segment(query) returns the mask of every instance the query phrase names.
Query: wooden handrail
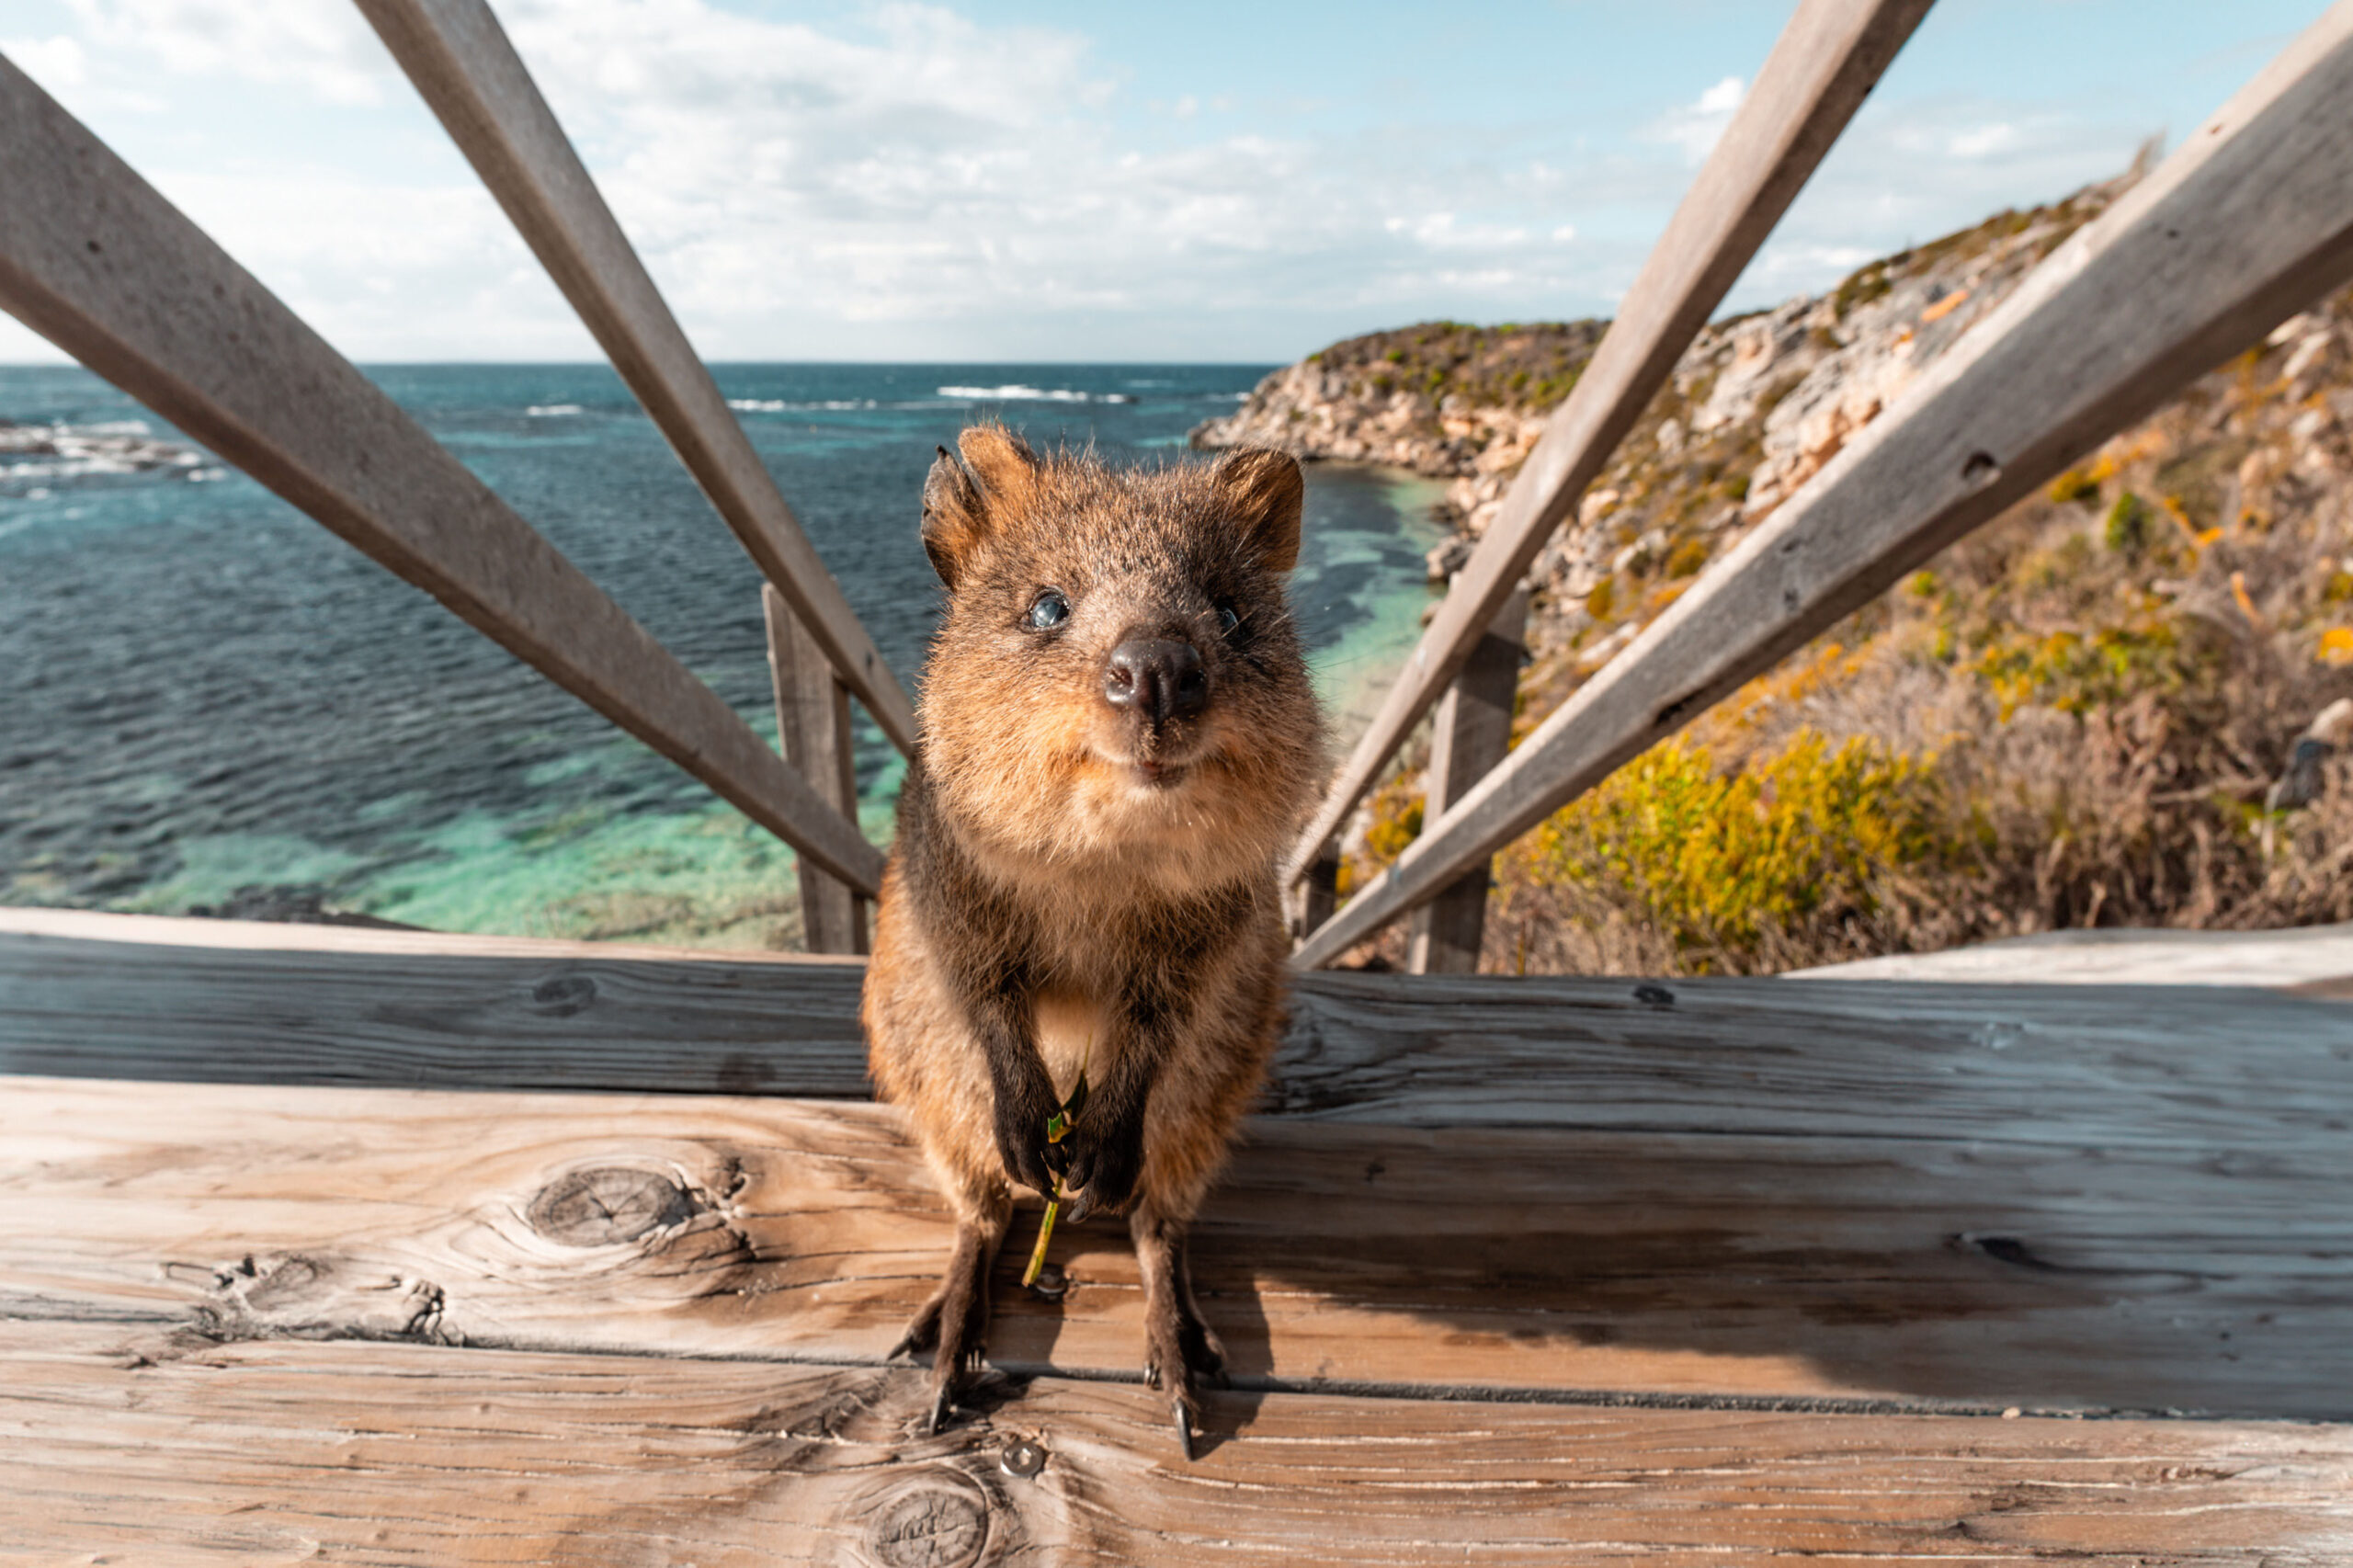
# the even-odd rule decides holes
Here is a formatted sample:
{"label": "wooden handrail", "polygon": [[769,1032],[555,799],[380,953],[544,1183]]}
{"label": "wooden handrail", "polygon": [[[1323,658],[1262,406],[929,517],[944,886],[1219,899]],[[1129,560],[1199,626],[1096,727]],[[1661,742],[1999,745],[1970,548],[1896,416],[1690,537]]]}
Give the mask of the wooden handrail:
{"label": "wooden handrail", "polygon": [[1436,894],[1458,875],[1878,594],[1927,558],[2032,492],[2093,445],[2147,414],[2290,313],[2353,278],[2353,0],[2340,0],[2148,178],[2062,246],[1883,415],[1696,584],[1463,799],[1430,825],[1392,868],[1305,941],[1293,961],[1313,967]]}
{"label": "wooden handrail", "polygon": [[778,588],[844,682],[899,749],[913,754],[916,723],[911,701],[813,548],[701,359],[698,357],[497,20],[483,0],[356,0],[365,15],[765,576]]}
{"label": "wooden handrail", "polygon": [[718,697],[360,372],[6,59],[0,57],[0,306],[467,621],[551,680],[674,762],[824,869],[869,892],[878,888],[883,858]]}
{"label": "wooden handrail", "polygon": [[1450,684],[1556,527],[1566,518],[1928,8],[1931,0],[1802,0],[1759,73],[1754,85],[1650,255],[1597,349],[1506,494],[1503,509],[1460,574],[1370,727],[1343,767],[1286,865],[1285,883],[1305,873],[1407,736]]}

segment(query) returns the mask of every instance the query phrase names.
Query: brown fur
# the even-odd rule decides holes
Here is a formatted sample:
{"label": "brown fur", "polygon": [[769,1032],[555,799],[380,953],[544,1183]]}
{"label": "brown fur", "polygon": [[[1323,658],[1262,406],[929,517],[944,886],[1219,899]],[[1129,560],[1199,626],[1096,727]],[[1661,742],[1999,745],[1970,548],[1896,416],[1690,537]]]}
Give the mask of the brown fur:
{"label": "brown fur", "polygon": [[[961,1224],[957,1256],[939,1292],[911,1325],[902,1348],[937,1347],[935,1422],[980,1354],[988,1261],[1006,1229],[1015,1182],[1045,1191],[1058,1172],[1077,1198],[1071,1217],[1128,1209],[1146,1282],[1148,1372],[1172,1392],[1180,1434],[1189,1445],[1193,1376],[1217,1376],[1222,1355],[1191,1300],[1183,1241],[1276,1044],[1286,947],[1274,869],[1321,776],[1320,723],[1281,585],[1297,556],[1302,481],[1290,457],[1247,450],[1211,466],[1117,472],[1083,455],[1037,456],[1002,427],[977,426],[941,456],[925,490],[924,540],[950,594],[921,688],[919,752],[906,777],[863,1003],[873,1074],[885,1098],[904,1107]],[[1149,644],[1198,658],[1207,699],[1197,713],[1107,699],[1113,650]],[[1093,1096],[1066,1142],[1048,1146],[1043,1123],[1086,1066]],[[1035,625],[1031,609],[1049,588],[1067,600],[1066,620]]]}

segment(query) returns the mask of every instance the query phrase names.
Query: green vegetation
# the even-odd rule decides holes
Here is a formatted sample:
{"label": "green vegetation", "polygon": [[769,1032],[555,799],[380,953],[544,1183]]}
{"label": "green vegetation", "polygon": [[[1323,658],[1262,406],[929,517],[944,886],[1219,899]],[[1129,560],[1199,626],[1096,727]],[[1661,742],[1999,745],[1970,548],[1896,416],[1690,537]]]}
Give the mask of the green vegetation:
{"label": "green vegetation", "polygon": [[1934,767],[1859,736],[1836,744],[1803,729],[1782,746],[1730,773],[1718,769],[1707,747],[1677,738],[1652,750],[1543,824],[1517,860],[1520,869],[1597,899],[1665,938],[1687,967],[1701,971],[1756,960],[1769,935],[1873,913],[1887,873],[1964,858],[1968,846],[1952,839]]}
{"label": "green vegetation", "polygon": [[[2315,311],[2347,347],[2288,387],[2284,347],[2260,347],[2233,360],[1702,717],[1684,734],[1637,759],[1497,857],[1485,968],[1589,972],[1756,972],[2070,926],[2123,925],[2253,928],[2353,917],[2353,754],[2331,762],[2331,790],[2304,811],[2269,814],[2265,797],[2305,726],[2332,700],[2353,693],[2353,299],[2351,292]],[[2105,203],[2098,192],[1993,220],[1858,269],[1829,298],[1842,327],[1764,369],[1747,412],[1695,420],[1730,357],[1694,362],[1661,392],[1588,494],[1590,535],[1560,560],[1538,602],[1516,727],[1523,734],[1591,678],[1601,637],[1660,613],[1750,524],[1751,475],[1782,496],[1808,472],[1765,441],[1766,422],[1824,358],[1913,332],[1926,300],[1999,295]],[[1383,344],[1448,391],[1487,385],[1461,328],[1436,323]],[[1417,777],[1407,771],[1379,792],[1353,879],[1402,853],[1422,828]],[[1533,353],[1495,382],[1537,403],[1552,371]]]}
{"label": "green vegetation", "polygon": [[1391,379],[1378,383],[1384,394],[1397,385],[1413,390],[1435,407],[1449,395],[1460,395],[1471,405],[1542,412],[1567,395],[1608,324],[1597,321],[1504,324],[1486,328],[1447,320],[1364,335],[1330,346],[1310,358],[1320,367],[1364,375],[1384,374]]}

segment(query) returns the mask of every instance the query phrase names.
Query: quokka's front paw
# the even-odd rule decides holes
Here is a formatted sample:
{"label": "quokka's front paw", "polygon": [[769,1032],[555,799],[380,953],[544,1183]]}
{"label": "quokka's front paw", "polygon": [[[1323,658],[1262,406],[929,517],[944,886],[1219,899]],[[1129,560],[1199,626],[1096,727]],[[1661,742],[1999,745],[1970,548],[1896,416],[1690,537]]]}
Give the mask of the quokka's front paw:
{"label": "quokka's front paw", "polygon": [[1050,1085],[1040,1074],[1037,1082],[1009,1093],[1000,1089],[995,1097],[994,1131],[1000,1158],[1011,1178],[1044,1195],[1055,1191],[1055,1173],[1068,1164],[1063,1147],[1047,1142],[1047,1119],[1058,1108]]}
{"label": "quokka's front paw", "polygon": [[1120,1213],[1132,1199],[1142,1167],[1143,1149],[1141,1126],[1113,1125],[1092,1134],[1083,1127],[1074,1129],[1063,1146],[1072,1152],[1063,1176],[1066,1188],[1077,1195],[1070,1214],[1074,1223],[1096,1212]]}

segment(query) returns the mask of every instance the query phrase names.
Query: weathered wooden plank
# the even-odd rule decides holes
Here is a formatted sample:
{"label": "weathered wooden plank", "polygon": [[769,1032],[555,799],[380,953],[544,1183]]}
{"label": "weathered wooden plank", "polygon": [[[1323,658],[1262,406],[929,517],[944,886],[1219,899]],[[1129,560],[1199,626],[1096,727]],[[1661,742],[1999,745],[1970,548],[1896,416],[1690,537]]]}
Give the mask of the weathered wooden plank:
{"label": "weathered wooden plank", "polygon": [[1935,953],[1893,955],[1789,972],[1782,979],[1881,980],[2104,984],[2199,984],[2229,986],[2325,987],[2353,982],[2353,923],[2268,931],[2203,931],[2164,928],[2103,928],[2057,931],[1992,941]]}
{"label": "weathered wooden plank", "polygon": [[[1308,1390],[1466,1388],[1978,1409],[2186,1411],[2249,1417],[2353,1417],[2353,1227],[2346,1146],[2251,1125],[2241,1138],[2185,1145],[2007,1142],[1994,1127],[1937,1139],[1371,1126],[1259,1119],[1198,1228],[1193,1260],[1205,1310],[1246,1387]],[[944,1266],[953,1229],[891,1109],[844,1102],[154,1085],[20,1077],[0,1097],[0,1317],[57,1322],[140,1320],[212,1337],[353,1337],[539,1349],[874,1363]],[[1142,1354],[1141,1290],[1123,1224],[1058,1227],[1051,1254],[1068,1285],[1057,1301],[1018,1289],[1034,1209],[1000,1257],[991,1358],[1012,1371],[1132,1377]]]}
{"label": "weathered wooden plank", "polygon": [[[1430,758],[1426,770],[1426,816],[1440,814],[1507,755],[1520,665],[1524,656],[1527,595],[1515,592],[1473,650],[1434,714]],[[1481,949],[1491,867],[1479,864],[1414,915],[1409,936],[1407,971],[1414,974],[1476,972]]]}
{"label": "weathered wooden plank", "polygon": [[1530,734],[1510,758],[1425,832],[1387,873],[1302,946],[1296,962],[1321,964],[1437,892],[1506,843],[1879,594],[1940,550],[2034,491],[2094,444],[2143,416],[2291,312],[2353,278],[2353,5],[2336,5],[2145,180],[2061,247],[1904,394]]}
{"label": "weathered wooden plank", "polygon": [[800,779],[731,709],[395,404],[17,69],[0,58],[0,190],[6,190],[6,222],[0,222],[0,306],[404,578],[820,864],[869,891],[879,885],[882,856]]}
{"label": "weathered wooden plank", "polygon": [[340,1343],[143,1343],[137,1326],[0,1325],[0,1562],[129,1561],[251,1565],[302,1561],[422,1565],[682,1563],[719,1568],[801,1563],[892,1568],[1090,1562],[1142,1565],[1699,1563],[2124,1562],[2322,1568],[2353,1550],[2353,1436],[2343,1427],[2167,1421],[2082,1421],[1515,1405],[1277,1394],[1210,1395],[1199,1460],[1174,1461],[1158,1400],[1141,1387],[1040,1379],[936,1438],[906,1434],[924,1394],[916,1372]]}
{"label": "weathered wooden plank", "polygon": [[[1798,1137],[1824,1133],[2088,1146],[2262,1146],[2333,1161],[2353,1107],[2353,1007],[2294,997],[2205,986],[2039,986],[1732,980],[1674,981],[1315,974],[1300,977],[1267,1108],[1281,1116],[1421,1127],[1532,1126]],[[862,1098],[868,1093],[857,1007],[863,965],[781,955],[689,956],[586,944],[33,910],[0,910],[0,1072],[231,1083],[745,1093]]]}
{"label": "weathered wooden plank", "polygon": [[1340,771],[1289,862],[1286,881],[1304,875],[1415,726],[1446,689],[1556,528],[1574,513],[1576,504],[1927,10],[1931,0],[1802,0],[1735,114],[1623,299],[1618,315],[1507,493],[1502,511],[1458,577],[1372,722]]}
{"label": "weathered wooden plank", "polygon": [[[826,658],[900,749],[912,753],[916,731],[912,703],[814,549],[614,217],[493,13],[482,0],[358,0],[364,14],[768,581],[781,592]],[[915,545],[911,492],[907,547]]]}
{"label": "weathered wooden plank", "polygon": [[[762,597],[767,651],[781,746],[787,759],[835,808],[855,822],[858,810],[847,692],[784,597],[770,585],[763,585]],[[803,861],[797,869],[805,949],[812,954],[863,954],[869,950],[869,901],[837,879]]]}

